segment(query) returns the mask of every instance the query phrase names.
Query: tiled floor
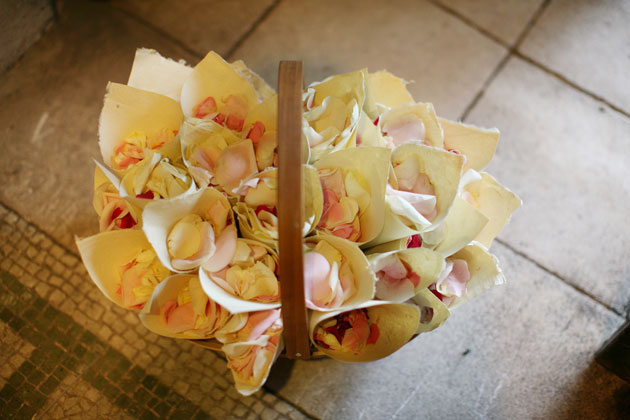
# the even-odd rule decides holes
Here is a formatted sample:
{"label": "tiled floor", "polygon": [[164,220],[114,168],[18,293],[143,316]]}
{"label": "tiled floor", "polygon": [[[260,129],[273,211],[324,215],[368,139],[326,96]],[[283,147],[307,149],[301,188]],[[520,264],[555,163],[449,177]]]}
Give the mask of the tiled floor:
{"label": "tiled floor", "polygon": [[[471,418],[618,419],[630,417],[630,386],[592,361],[595,351],[630,314],[630,229],[626,220],[630,205],[630,186],[624,165],[630,156],[630,33],[625,25],[630,12],[630,1],[546,0],[516,1],[403,0],[347,2],[290,0],[182,2],[57,1],[57,21],[0,80],[0,129],[2,133],[0,208],[0,418],[231,418],[414,419]],[[525,200],[492,250],[500,258],[509,283],[455,312],[440,330],[420,337],[390,358],[366,365],[346,365],[329,360],[279,364],[265,390],[245,399],[234,391],[223,359],[186,342],[164,339],[146,331],[135,318],[106,301],[90,281],[78,259],[73,237],[93,234],[97,229],[91,203],[92,158],[97,158],[96,127],[107,80],[124,82],[136,47],[152,47],[166,55],[193,63],[211,48],[232,59],[241,58],[273,84],[279,58],[303,58],[308,82],[366,66],[372,70],[385,68],[415,83],[409,88],[418,100],[434,102],[439,115],[502,129],[502,138],[490,171]]]}

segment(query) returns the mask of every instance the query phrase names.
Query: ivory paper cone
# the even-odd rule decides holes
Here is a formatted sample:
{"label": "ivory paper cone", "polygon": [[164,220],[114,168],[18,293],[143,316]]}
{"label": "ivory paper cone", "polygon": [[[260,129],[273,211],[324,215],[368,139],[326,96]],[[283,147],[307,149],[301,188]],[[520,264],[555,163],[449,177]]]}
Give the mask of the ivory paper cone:
{"label": "ivory paper cone", "polygon": [[412,338],[418,328],[420,313],[417,305],[402,303],[395,303],[383,301],[370,301],[355,309],[366,308],[370,322],[377,325],[380,333],[376,343],[367,345],[357,354],[338,350],[326,349],[318,345],[314,337],[317,326],[329,319],[347,311],[323,312],[313,311],[310,321],[310,336],[313,343],[322,353],[334,359],[346,362],[371,362],[388,356],[398,350]]}

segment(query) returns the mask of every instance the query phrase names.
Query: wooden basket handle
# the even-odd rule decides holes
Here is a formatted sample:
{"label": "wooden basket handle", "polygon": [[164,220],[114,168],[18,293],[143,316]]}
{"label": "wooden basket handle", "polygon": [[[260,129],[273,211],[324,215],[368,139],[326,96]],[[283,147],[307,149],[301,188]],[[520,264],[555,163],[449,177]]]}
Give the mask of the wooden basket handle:
{"label": "wooden basket handle", "polygon": [[281,61],[279,65],[278,84],[278,165],[279,169],[278,192],[279,246],[279,267],[284,341],[286,349],[286,357],[292,359],[310,359],[310,344],[308,332],[307,312],[305,302],[303,272],[303,244],[302,231],[304,216],[302,174],[302,113],[303,65],[302,61]]}

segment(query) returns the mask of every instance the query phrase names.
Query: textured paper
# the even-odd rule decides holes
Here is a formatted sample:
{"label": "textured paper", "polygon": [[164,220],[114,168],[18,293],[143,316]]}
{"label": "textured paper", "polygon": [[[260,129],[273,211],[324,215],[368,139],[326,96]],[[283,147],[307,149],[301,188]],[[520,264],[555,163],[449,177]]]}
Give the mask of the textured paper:
{"label": "textured paper", "polygon": [[[429,221],[435,226],[446,217],[457,194],[463,166],[465,158],[461,155],[454,154],[440,149],[416,143],[406,143],[394,149],[391,156],[391,162],[394,167],[407,159],[414,159],[418,162],[420,172],[425,174],[429,179],[434,188],[437,202],[437,215]],[[395,184],[393,188],[397,188],[397,184]]]}
{"label": "textured paper", "polygon": [[359,308],[367,308],[369,318],[371,322],[377,324],[379,328],[380,335],[376,343],[366,346],[361,353],[356,354],[323,348],[317,345],[314,339],[314,333],[317,325],[345,311],[325,312],[312,311],[309,329],[312,342],[322,353],[334,359],[346,362],[371,362],[388,356],[398,350],[411,339],[418,328],[420,313],[417,305],[402,303],[395,303],[383,301],[371,301],[364,304]]}
{"label": "textured paper", "polygon": [[[419,306],[421,317],[416,334],[432,331],[442,325],[450,315],[450,313],[446,306],[428,289],[421,289],[411,300]],[[430,320],[423,320],[423,316],[428,316],[425,314],[431,314]]]}
{"label": "textured paper", "polygon": [[121,285],[121,269],[141,252],[152,248],[141,229],[126,229],[105,232],[81,239],[76,237],[75,241],[83,262],[92,280],[106,297],[118,305],[127,309],[123,304],[121,294],[117,293]]}
{"label": "textured paper", "polygon": [[[330,245],[341,253],[347,260],[349,264],[355,280],[355,285],[357,289],[355,295],[346,300],[337,308],[332,308],[327,310],[338,310],[343,308],[348,309],[358,306],[368,301],[374,297],[376,279],[369,267],[369,263],[366,257],[356,244],[347,240],[329,235],[319,235],[310,237],[305,240],[306,250],[311,251],[321,241],[325,241]],[[327,311],[323,308],[319,308],[320,311]]]}
{"label": "textured paper", "polygon": [[154,50],[139,47],[136,51],[131,71],[127,85],[133,87],[167,96],[179,102],[182,88],[185,81],[190,75],[192,71],[191,67],[185,64],[183,60],[177,61],[164,57]]}
{"label": "textured paper", "polygon": [[408,288],[403,288],[393,289],[388,287],[379,280],[377,280],[375,297],[379,299],[396,302],[403,302],[411,298],[421,290],[436,282],[445,265],[443,256],[436,252],[426,248],[412,248],[378,254],[370,254],[368,257],[371,269],[376,275],[383,267],[387,257],[396,256],[407,265],[410,271],[417,274],[420,278],[418,285],[414,287],[410,283]]}
{"label": "textured paper", "polygon": [[389,169],[390,150],[382,148],[363,147],[344,150],[328,154],[318,161],[314,166],[319,170],[326,169],[339,168],[345,171],[353,171],[361,183],[363,188],[368,191],[370,198],[369,205],[359,216],[361,234],[357,242],[361,245],[373,240],[382,230],[384,221],[385,205],[385,191]]}
{"label": "textured paper", "polygon": [[221,102],[231,95],[240,96],[248,105],[250,110],[254,105],[258,103],[258,94],[253,86],[233,67],[222,59],[219,55],[214,52],[209,52],[204,59],[197,64],[188,78],[183,85],[181,93],[181,107],[184,113],[188,117],[192,117],[196,106],[208,97],[213,97],[221,110]]}
{"label": "textured paper", "polygon": [[471,169],[479,171],[485,168],[490,162],[495,152],[498,142],[500,133],[498,129],[494,128],[488,129],[476,127],[477,126],[452,121],[442,118],[437,118],[444,131],[444,148],[448,150],[454,150],[466,156],[466,161],[464,167],[464,171]]}
{"label": "textured paper", "polygon": [[[155,200],[146,205],[143,214],[143,229],[147,238],[155,250],[162,263],[172,271],[182,273],[188,272],[192,270],[178,270],[173,267],[172,260],[167,244],[168,235],[175,224],[185,216],[189,214],[197,214],[204,220],[208,220],[205,213],[218,201],[223,202],[224,206],[231,208],[225,196],[215,189],[208,187],[197,192],[167,200]],[[228,226],[224,228],[220,235],[225,235],[236,244],[236,231],[231,209],[228,213]],[[217,248],[217,257],[222,256],[226,265],[231,258],[230,254],[227,259]],[[204,266],[213,262],[214,254],[211,254],[209,259],[199,264]],[[217,247],[222,237],[215,235],[214,242]]]}
{"label": "textured paper", "polygon": [[423,139],[413,139],[423,142],[433,147],[442,148],[444,143],[444,136],[443,131],[439,123],[432,103],[417,103],[415,104],[402,105],[383,113],[379,118],[378,127],[385,137],[386,128],[390,125],[395,125],[397,122],[409,120],[419,120],[423,123],[425,131],[425,135]]}
{"label": "textured paper", "polygon": [[115,83],[109,83],[99,121],[99,145],[103,161],[107,165],[112,167],[112,158],[115,147],[134,132],[140,132],[148,136],[157,135],[162,129],[178,131],[183,119],[183,115],[179,103],[170,97],[124,85]]}

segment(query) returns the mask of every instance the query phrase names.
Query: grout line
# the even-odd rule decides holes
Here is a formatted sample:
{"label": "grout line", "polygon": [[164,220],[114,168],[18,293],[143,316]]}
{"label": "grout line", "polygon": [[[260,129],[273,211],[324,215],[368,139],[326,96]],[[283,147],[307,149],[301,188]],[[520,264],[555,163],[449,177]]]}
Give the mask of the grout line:
{"label": "grout line", "polygon": [[[513,45],[509,49],[507,54],[500,62],[485,82],[480,90],[469,105],[465,109],[460,118],[461,122],[465,120],[473,109],[484,95],[489,86],[505,66],[507,62],[516,52],[526,37],[542,15],[550,3],[551,0],[545,0],[527,23]],[[460,16],[454,13],[454,16],[458,17]],[[444,9],[448,11],[450,9]]]}
{"label": "grout line", "polygon": [[266,392],[273,395],[278,399],[291,406],[297,411],[306,417],[310,419],[317,420],[321,420],[320,418],[308,412],[307,410],[286,398],[280,395],[279,392],[272,391],[268,386],[263,385],[262,389]]}
{"label": "grout line", "polygon": [[601,96],[583,87],[568,79],[560,73],[549,68],[532,58],[517,50],[512,53],[517,57],[523,60],[547,74],[555,78],[583,94],[607,106],[613,110],[629,118],[630,118],[630,112],[623,109],[618,106],[611,103]]}
{"label": "grout line", "polygon": [[558,273],[550,269],[533,259],[523,252],[517,249],[503,240],[497,238],[494,240],[514,253],[532,263],[539,268],[567,285],[579,293],[589,298],[593,301],[599,304],[608,310],[625,319],[625,315],[620,311],[609,305],[581,287],[565,279]]}
{"label": "grout line", "polygon": [[181,41],[164,31],[160,28],[128,11],[117,7],[111,7],[111,9],[114,13],[118,13],[137,22],[145,26],[154,32],[163,37],[167,39],[185,52],[189,54],[198,59],[203,58],[203,55],[191,48]]}
{"label": "grout line", "polygon": [[256,20],[251,26],[232,46],[225,55],[224,57],[226,61],[231,60],[232,56],[235,52],[249,37],[270,15],[277,7],[281,0],[274,0],[272,4],[268,7],[264,11]]}
{"label": "grout line", "polygon": [[473,28],[479,32],[492,40],[508,49],[511,48],[510,44],[496,36],[475,22],[471,19],[454,9],[438,0],[428,0],[428,2],[448,13],[452,15],[464,23]]}
{"label": "grout line", "polygon": [[12,207],[8,205],[3,201],[0,200],[0,206],[1,206],[7,209],[23,220],[29,225],[33,227],[40,233],[43,235],[55,245],[63,249],[67,253],[77,258],[82,262],[82,260],[77,250],[70,249],[65,245],[58,241],[52,234],[45,230],[35,223],[27,219],[23,216],[16,210]]}
{"label": "grout line", "polygon": [[538,20],[544,10],[548,5],[550,0],[545,1],[526,26],[524,30],[512,46],[507,43],[456,10],[440,2],[440,0],[427,0],[432,4],[455,17],[461,21],[495,42],[504,47],[509,49],[508,55],[500,62],[484,84],[469,106],[465,110],[459,119],[463,121],[469,114],[482,97],[489,85],[503,68],[509,57],[515,56],[553,77],[572,88],[593,99],[605,105],[626,117],[630,118],[630,112],[610,102],[605,98],[570,80],[562,74],[547,67],[543,64],[528,56],[523,53],[519,49],[526,36]]}

